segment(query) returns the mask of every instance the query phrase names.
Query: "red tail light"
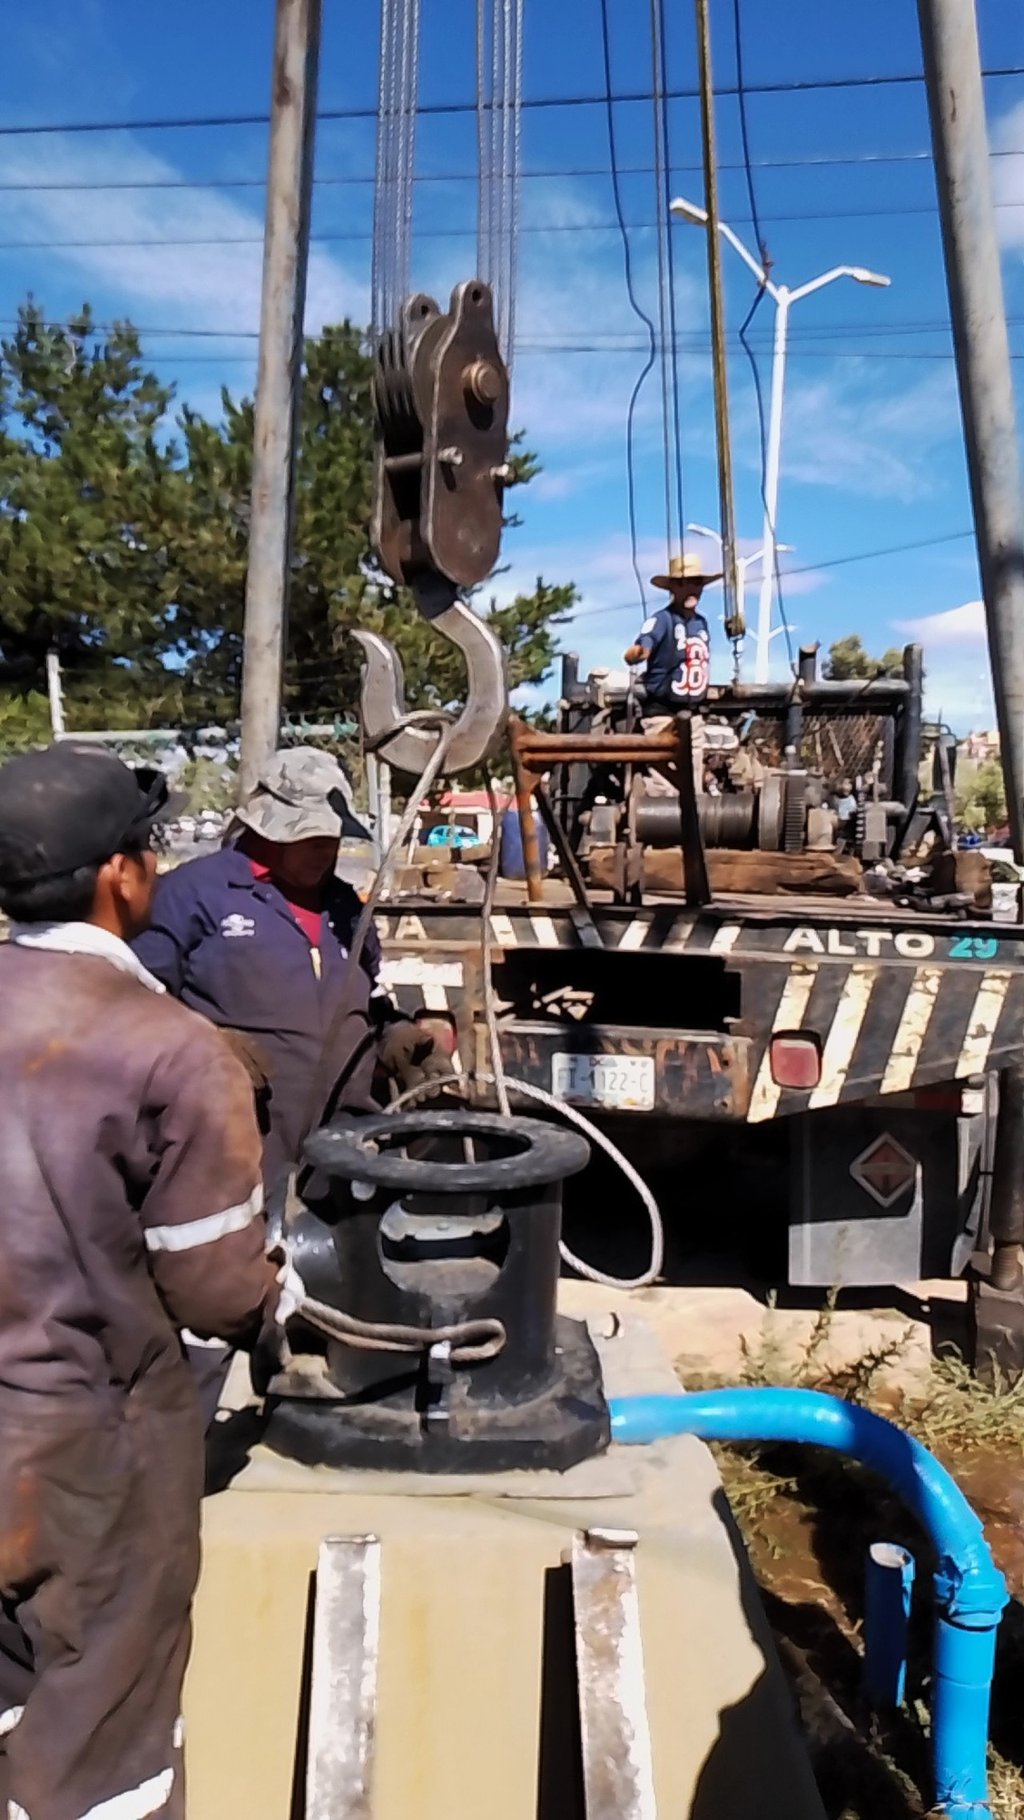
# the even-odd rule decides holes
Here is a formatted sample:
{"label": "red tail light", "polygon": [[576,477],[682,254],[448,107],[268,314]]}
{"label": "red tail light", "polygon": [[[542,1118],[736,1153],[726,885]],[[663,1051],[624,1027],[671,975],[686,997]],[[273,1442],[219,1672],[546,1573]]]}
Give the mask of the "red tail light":
{"label": "red tail light", "polygon": [[819,1041],[815,1036],[806,1034],[779,1034],[770,1039],[769,1060],[772,1079],[777,1086],[803,1090],[813,1089],[819,1084],[821,1073],[821,1051]]}

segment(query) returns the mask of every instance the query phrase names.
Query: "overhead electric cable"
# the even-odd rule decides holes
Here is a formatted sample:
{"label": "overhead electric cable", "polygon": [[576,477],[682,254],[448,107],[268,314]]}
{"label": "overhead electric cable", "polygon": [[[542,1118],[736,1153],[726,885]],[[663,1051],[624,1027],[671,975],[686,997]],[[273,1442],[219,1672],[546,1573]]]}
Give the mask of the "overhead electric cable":
{"label": "overhead electric cable", "polygon": [[[202,115],[164,116],[130,116],[105,120],[24,122],[0,125],[0,138],[133,131],[152,131],[267,126],[267,111]],[[922,71],[913,71],[766,81],[747,85],[748,94],[781,95],[923,85]],[[523,107],[534,110],[604,106],[604,93],[568,94],[524,97]],[[318,122],[376,120],[376,107],[365,105],[353,107],[324,107],[317,111]],[[421,105],[419,112],[427,117],[473,114],[474,102],[440,101]],[[981,74],[990,80],[1024,76],[1024,65],[1005,64],[986,67]],[[618,103],[650,103],[651,95],[647,89],[621,91],[615,98]],[[699,88],[692,86],[670,90],[668,100],[699,99]],[[725,84],[716,90],[721,95],[735,95],[735,86]]]}

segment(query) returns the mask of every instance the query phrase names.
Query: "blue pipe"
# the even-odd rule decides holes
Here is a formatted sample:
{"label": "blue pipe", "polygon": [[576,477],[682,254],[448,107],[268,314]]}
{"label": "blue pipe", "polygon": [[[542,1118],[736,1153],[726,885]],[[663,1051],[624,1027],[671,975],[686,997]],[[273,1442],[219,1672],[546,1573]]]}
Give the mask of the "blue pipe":
{"label": "blue pipe", "polygon": [[1009,1595],[984,1538],[982,1524],[949,1474],[923,1446],[892,1423],[859,1406],[813,1391],[752,1388],[695,1393],[618,1398],[611,1401],[612,1439],[623,1444],[644,1444],[685,1432],[707,1441],[810,1444],[848,1455],[877,1473],[905,1502],[931,1537],[940,1563],[933,1580],[937,1611],[933,1661],[931,1744],[936,1806],[951,1820],[974,1820],[988,1812],[987,1753],[988,1720],[997,1628]]}

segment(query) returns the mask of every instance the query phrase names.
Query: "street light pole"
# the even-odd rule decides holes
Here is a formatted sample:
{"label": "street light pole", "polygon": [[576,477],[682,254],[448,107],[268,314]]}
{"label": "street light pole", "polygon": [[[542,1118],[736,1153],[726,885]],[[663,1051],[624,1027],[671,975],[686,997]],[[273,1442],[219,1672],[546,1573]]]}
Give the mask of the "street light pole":
{"label": "street light pole", "polygon": [[[768,681],[772,594],[779,545],[777,539],[777,515],[780,473],[784,389],[788,340],[789,313],[793,304],[839,279],[847,278],[864,285],[887,288],[892,280],[862,267],[837,266],[794,290],[773,283],[764,268],[727,223],[717,221],[718,232],[731,245],[776,306],[769,414],[766,438],[763,493],[763,563],[759,595],[755,650],[755,683]],[[687,222],[709,228],[709,217],[706,209],[681,197],[672,202],[669,211]]]}
{"label": "street light pole", "polygon": [[790,296],[785,287],[777,287],[774,301],[776,306],[770,400],[765,455],[762,541],[763,555],[756,627],[754,677],[756,684],[768,681],[771,629],[772,592],[776,577],[778,547],[776,534],[781,455],[781,447]]}

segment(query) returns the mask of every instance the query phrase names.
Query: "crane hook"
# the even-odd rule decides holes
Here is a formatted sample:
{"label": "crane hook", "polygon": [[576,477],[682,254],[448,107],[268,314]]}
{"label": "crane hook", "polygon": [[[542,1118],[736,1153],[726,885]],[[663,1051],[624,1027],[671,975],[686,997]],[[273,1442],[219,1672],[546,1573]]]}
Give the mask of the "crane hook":
{"label": "crane hook", "polygon": [[[485,580],[497,563],[503,520],[503,492],[511,477],[507,461],[509,380],[495,334],[491,289],[477,278],[456,286],[446,315],[422,293],[405,301],[397,327],[381,337],[374,391],[377,428],[373,541],[380,564],[396,583],[411,588],[419,613],[461,652],[467,665],[467,698],[452,732],[444,766],[448,772],[471,768],[487,757],[503,730],[509,708],[504,653],[491,628],[458,595]],[[436,747],[439,733],[411,724],[405,708],[403,671],[395,648],[378,633],[355,631],[366,655],[360,696],[365,744],[396,768],[418,776]]]}

